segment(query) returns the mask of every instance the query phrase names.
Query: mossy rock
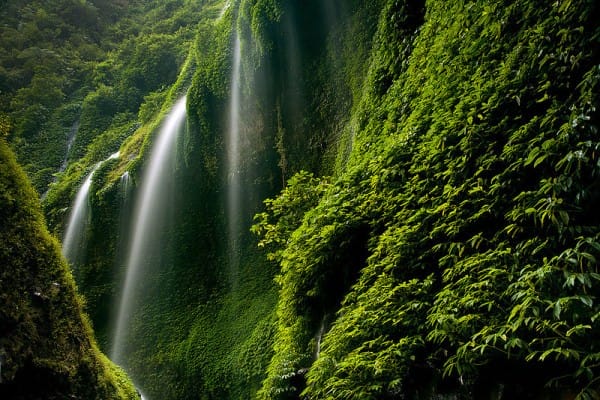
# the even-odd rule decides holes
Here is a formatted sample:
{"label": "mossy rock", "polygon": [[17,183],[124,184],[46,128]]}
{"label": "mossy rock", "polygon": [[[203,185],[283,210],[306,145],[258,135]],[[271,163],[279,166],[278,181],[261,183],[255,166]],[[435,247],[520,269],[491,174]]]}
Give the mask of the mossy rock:
{"label": "mossy rock", "polygon": [[122,371],[108,360],[98,349],[89,323],[82,311],[82,300],[78,297],[72,276],[61,254],[58,243],[47,231],[37,196],[4,140],[0,140],[0,261],[2,267],[0,274],[0,360],[2,364],[1,372],[0,397],[8,399],[60,399],[71,398],[94,399],[139,399],[136,390]]}

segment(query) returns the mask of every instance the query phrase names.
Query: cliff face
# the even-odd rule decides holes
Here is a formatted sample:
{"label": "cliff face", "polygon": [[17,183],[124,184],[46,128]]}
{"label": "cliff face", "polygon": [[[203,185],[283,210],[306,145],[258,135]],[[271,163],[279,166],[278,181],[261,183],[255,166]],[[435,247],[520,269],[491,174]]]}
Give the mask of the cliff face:
{"label": "cliff face", "polygon": [[[109,59],[94,65],[94,89],[72,100],[80,105],[83,131],[77,154],[43,202],[54,233],[63,232],[68,204],[93,166],[120,146],[121,155],[96,170],[89,195],[91,207],[84,254],[74,267],[104,349],[108,349],[135,213],[133,209],[161,122],[176,98],[187,92],[187,127],[178,140],[165,227],[151,234],[157,239],[134,304],[127,348],[127,368],[151,399],[344,398],[375,399],[482,398],[596,398],[599,377],[598,300],[600,242],[596,204],[600,201],[598,127],[600,67],[599,5],[587,0],[536,1],[340,0],[258,0],[187,2],[171,0],[154,12],[143,7],[145,28],[135,29],[136,40],[124,40]],[[48,294],[61,294],[52,286],[33,281],[32,304],[45,304]],[[0,115],[3,129],[11,133],[10,119]]]}
{"label": "cliff face", "polygon": [[388,1],[382,8],[361,103],[352,113],[353,135],[348,161],[322,199],[299,220],[286,220],[280,210],[295,209],[307,187],[290,188],[271,204],[260,222],[264,245],[275,244],[271,254],[280,261],[278,324],[268,376],[259,395],[263,398],[428,398],[440,394],[462,398],[569,398],[576,392],[583,398],[598,397],[597,338],[599,233],[597,213],[593,211],[599,199],[598,138],[599,31],[597,5],[583,1],[547,3],[534,1],[498,2]]}
{"label": "cliff face", "polygon": [[61,255],[58,243],[49,235],[40,209],[38,197],[15,160],[4,139],[0,139],[0,264],[2,268],[0,272],[0,354],[1,370],[0,397],[8,399],[60,399],[69,398],[102,399],[137,399],[138,395],[125,374],[108,360],[98,349],[90,326],[82,310],[82,301],[76,292],[71,273]]}

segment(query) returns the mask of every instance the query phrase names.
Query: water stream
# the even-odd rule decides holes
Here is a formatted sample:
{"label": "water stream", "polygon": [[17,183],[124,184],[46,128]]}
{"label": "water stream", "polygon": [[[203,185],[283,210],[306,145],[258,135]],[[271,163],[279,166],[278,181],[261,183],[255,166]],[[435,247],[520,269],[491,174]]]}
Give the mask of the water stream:
{"label": "water stream", "polygon": [[[60,167],[58,173],[61,173],[65,171],[68,164],[68,158],[77,133],[79,128],[80,122],[78,120],[73,123],[67,137],[67,144],[64,157]],[[51,185],[49,185],[46,191],[41,195],[41,200],[44,200],[47,196],[50,190]],[[51,183],[55,183],[57,180],[57,175],[55,175]]]}
{"label": "water stream", "polygon": [[62,252],[65,258],[72,264],[78,263],[83,252],[85,243],[85,233],[89,220],[90,215],[89,198],[89,194],[93,176],[94,174],[104,162],[113,159],[118,158],[119,154],[117,151],[105,160],[95,164],[91,171],[87,176],[77,193],[71,211],[66,227],[66,231],[62,243]]}
{"label": "water stream", "polygon": [[236,31],[234,42],[233,60],[231,80],[231,90],[229,108],[229,122],[227,138],[228,182],[227,202],[228,222],[229,252],[229,260],[230,276],[232,287],[235,288],[237,281],[237,274],[239,267],[239,250],[238,237],[240,229],[240,198],[241,194],[240,159],[240,107],[241,89],[240,84],[241,76],[241,46],[239,34]]}
{"label": "water stream", "polygon": [[317,333],[316,340],[315,360],[316,359],[318,359],[320,355],[321,350],[321,346],[323,335],[325,331],[325,317],[323,317],[321,324]]}
{"label": "water stream", "polygon": [[140,287],[143,283],[144,273],[149,264],[149,257],[160,244],[156,239],[165,221],[166,212],[171,208],[169,191],[165,187],[165,182],[172,179],[175,160],[177,136],[184,129],[186,118],[186,97],[177,101],[163,123],[149,156],[147,165],[140,181],[140,187],[134,204],[132,226],[129,238],[128,254],[126,258],[126,274],[121,293],[115,327],[112,339],[111,359],[122,366],[126,365],[127,344],[130,339],[131,322],[136,310],[134,306]]}
{"label": "water stream", "polygon": [[126,171],[120,176],[120,180],[121,190],[125,193],[127,193],[130,187],[130,176],[128,171]]}
{"label": "water stream", "polygon": [[231,6],[231,1],[229,0],[225,2],[219,13],[218,20],[222,19],[227,11]]}
{"label": "water stream", "polygon": [[73,144],[80,125],[80,121],[78,119],[72,126],[69,133],[67,140],[67,147],[65,153],[65,155],[63,161],[59,170],[59,172],[63,172],[65,171],[68,164],[68,157],[70,153]]}

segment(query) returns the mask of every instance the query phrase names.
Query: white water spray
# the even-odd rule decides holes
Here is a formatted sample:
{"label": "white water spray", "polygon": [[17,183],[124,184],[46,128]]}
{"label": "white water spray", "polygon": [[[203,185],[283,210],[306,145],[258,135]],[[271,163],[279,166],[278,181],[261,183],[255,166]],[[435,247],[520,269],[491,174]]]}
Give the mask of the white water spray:
{"label": "white water spray", "polygon": [[233,59],[231,81],[231,91],[229,109],[229,123],[227,139],[228,169],[228,205],[227,203],[228,218],[229,254],[230,254],[229,265],[232,284],[235,287],[237,272],[239,265],[239,261],[237,237],[239,233],[240,193],[240,151],[239,147],[240,139],[240,121],[241,75],[241,46],[239,34],[236,32],[234,43]]}
{"label": "white water spray", "polygon": [[315,359],[318,359],[320,355],[322,339],[325,332],[325,315],[322,320],[318,331],[316,337],[316,344]]}
{"label": "white water spray", "polygon": [[234,41],[233,65],[231,80],[231,92],[229,108],[228,152],[228,168],[229,178],[233,179],[238,176],[240,159],[239,149],[240,131],[240,103],[241,91],[240,84],[241,62],[241,45],[239,35],[237,32]]}
{"label": "white water spray", "polygon": [[230,2],[229,0],[225,2],[222,8],[219,13],[218,20],[222,19],[229,8],[230,8],[231,4],[231,0]]}
{"label": "white water spray", "polygon": [[93,176],[103,162],[113,159],[118,158],[120,153],[116,152],[103,161],[95,164],[91,171],[78,191],[66,227],[66,232],[62,242],[62,252],[65,258],[71,263],[77,262],[85,239],[85,232],[89,219],[90,210],[89,207],[89,193]]}
{"label": "white water spray", "polygon": [[125,171],[120,177],[120,182],[121,190],[125,198],[129,190],[130,186],[130,181],[131,179],[128,171]]}
{"label": "white water spray", "polygon": [[164,197],[169,195],[164,190],[164,183],[173,173],[172,169],[175,159],[177,134],[183,129],[186,116],[186,98],[184,97],[175,104],[165,120],[154,144],[147,167],[141,181],[140,192],[135,204],[133,218],[133,229],[131,233],[129,251],[126,264],[127,271],[121,295],[112,345],[111,357],[113,361],[122,365],[125,361],[125,345],[130,334],[131,322],[133,316],[135,299],[139,282],[144,273],[148,255],[156,244],[151,238],[161,229],[163,210],[170,207]]}
{"label": "white water spray", "polygon": [[[68,164],[68,157],[73,144],[74,140],[79,128],[80,123],[78,119],[77,121],[75,121],[70,130],[67,139],[67,145],[64,156],[63,161],[59,169],[58,173],[61,173],[65,171]],[[57,181],[57,175],[55,175],[51,183],[41,197],[41,200],[45,200],[50,190],[52,184]]]}
{"label": "white water spray", "polygon": [[63,172],[65,171],[68,164],[68,157],[75,139],[77,133],[79,128],[80,122],[78,119],[72,126],[69,133],[67,140],[67,147],[66,149],[64,158],[60,168],[59,172]]}

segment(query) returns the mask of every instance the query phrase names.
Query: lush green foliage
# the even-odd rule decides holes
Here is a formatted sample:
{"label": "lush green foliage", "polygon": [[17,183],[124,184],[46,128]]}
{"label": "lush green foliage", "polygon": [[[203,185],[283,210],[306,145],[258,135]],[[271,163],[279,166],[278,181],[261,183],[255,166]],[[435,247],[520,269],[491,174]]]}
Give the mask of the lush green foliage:
{"label": "lush green foliage", "polygon": [[[33,1],[24,2],[8,1],[0,12],[3,23],[0,44],[0,112],[10,115],[10,140],[19,160],[31,177],[35,188],[41,193],[45,193],[64,160],[75,161],[86,155],[88,146],[102,133],[111,130],[116,134],[99,158],[91,161],[97,162],[115,150],[124,138],[116,132],[131,134],[121,126],[126,123],[136,122],[138,110],[145,97],[153,92],[165,92],[175,81],[188,51],[188,45],[195,33],[193,29],[204,2],[160,1],[105,1],[85,2],[70,0],[56,0],[43,2]],[[73,125],[78,126],[72,148],[66,149]],[[78,176],[67,180],[84,178]]]}
{"label": "lush green foliage", "polygon": [[[189,358],[183,359],[192,380],[202,376],[200,391],[210,398],[254,398],[265,376],[267,363],[271,358],[274,328],[273,261],[278,261],[282,253],[273,246],[287,242],[292,231],[301,223],[304,213],[316,203],[329,185],[307,173],[293,175],[300,170],[331,170],[332,160],[323,162],[326,150],[335,151],[335,145],[352,104],[351,94],[362,82],[363,61],[370,43],[369,31],[377,3],[364,7],[355,2],[335,2],[334,7],[345,6],[345,12],[329,16],[320,1],[305,2],[300,6],[290,1],[241,1],[238,8],[232,6],[218,23],[201,25],[198,37],[198,66],[189,95],[190,122],[193,129],[189,132],[185,147],[187,166],[192,170],[185,182],[194,188],[195,208],[201,215],[193,234],[210,235],[224,248],[215,254],[214,247],[204,249],[212,266],[202,270],[205,278],[230,267],[228,262],[238,250],[241,258],[240,272],[225,285],[236,288],[231,294],[220,292],[193,323],[192,333],[184,343]],[[227,194],[229,187],[226,144],[228,95],[230,91],[233,41],[238,33],[241,39],[242,67],[241,132],[240,179],[243,199],[239,212],[242,227],[250,227],[251,216],[259,210],[263,198],[289,180],[290,184],[283,196],[292,200],[267,202],[267,212],[257,216],[255,230],[267,234],[261,244],[272,250],[268,261],[254,255],[256,242],[245,234],[240,235],[241,249],[227,246]],[[261,313],[237,315],[237,323],[229,320],[232,310],[248,309],[240,301],[251,304],[250,309],[258,309]],[[358,48],[350,44],[352,35],[366,38]],[[335,59],[340,70],[333,72],[329,62]],[[245,360],[242,364],[236,358],[244,354]],[[217,282],[223,282],[223,276],[217,276]],[[339,297],[340,293],[332,293],[332,298]],[[248,351],[259,344],[262,348]],[[323,21],[315,27],[314,20]]]}
{"label": "lush green foliage", "polygon": [[[389,1],[382,13],[363,101],[356,114],[357,134],[347,167],[316,207],[306,213],[302,225],[279,251],[281,261],[279,317],[274,356],[261,394],[265,398],[295,398],[302,391],[307,398],[390,398],[426,394],[432,387],[478,398],[494,390],[494,385],[504,385],[505,396],[534,397],[547,382],[559,388],[558,393],[577,392],[583,399],[598,396],[598,310],[598,220],[594,209],[600,194],[598,183],[598,90],[599,76],[597,6],[587,2],[564,1],[549,6],[543,2],[427,2],[424,24],[415,31],[420,2]],[[320,343],[319,321],[330,328]],[[367,253],[348,256],[361,248]],[[290,203],[282,196],[276,202]],[[315,345],[321,350],[315,359]]]}
{"label": "lush green foliage", "polygon": [[[19,31],[15,3],[4,9],[0,61],[0,136],[8,136],[41,192],[63,159],[67,133],[77,120],[79,127],[69,164],[45,199],[47,215],[56,232],[60,232],[69,203],[92,166],[120,147],[121,159],[107,163],[95,174],[91,196],[93,210],[86,262],[77,277],[87,298],[94,323],[105,343],[111,303],[123,273],[123,229],[130,223],[130,206],[157,129],[173,100],[188,89],[188,129],[180,142],[171,226],[166,233],[160,261],[154,268],[134,326],[139,335],[129,364],[147,393],[157,398],[354,398],[363,399],[452,397],[465,398],[532,398],[543,396],[595,398],[599,395],[598,300],[600,241],[596,205],[600,199],[598,125],[600,66],[599,6],[590,0],[446,1],[437,0],[307,1],[278,0],[129,2],[94,2],[53,1],[25,6]],[[229,172],[227,146],[235,35],[241,36],[240,170]],[[235,215],[226,207],[235,174],[243,198]],[[68,5],[94,18],[95,24],[69,23]],[[123,193],[117,179],[127,170],[134,184],[131,192]],[[254,213],[258,242],[248,233]],[[232,220],[240,222],[237,232],[231,233]],[[280,196],[263,202],[284,186]]]}
{"label": "lush green foliage", "polygon": [[282,262],[282,251],[290,239],[292,234],[300,225],[305,213],[316,205],[329,186],[326,181],[321,181],[305,171],[301,171],[291,177],[286,186],[277,198],[264,200],[266,211],[254,216],[255,223],[250,230],[262,238],[257,245],[272,251],[266,256],[272,261]]}
{"label": "lush green foliage", "polygon": [[0,391],[1,398],[28,399],[40,398],[59,399],[74,397],[93,399],[134,399],[139,397],[128,378],[98,350],[89,323],[83,314],[81,301],[76,292],[72,277],[60,253],[58,243],[48,234],[41,212],[37,196],[15,159],[4,139],[0,139],[0,262],[2,266],[0,273],[0,348],[2,380]]}
{"label": "lush green foliage", "polygon": [[103,57],[109,45],[109,41],[101,42],[106,33],[105,28],[116,21],[116,16],[125,10],[117,4],[110,2],[96,2],[95,6],[89,3],[69,0],[48,1],[4,2],[0,14],[3,24],[0,37],[0,111],[10,113],[11,122],[11,142],[21,162],[29,173],[36,188],[44,190],[61,163],[65,151],[68,133],[77,117],[77,105],[70,103],[82,97],[94,64]]}

